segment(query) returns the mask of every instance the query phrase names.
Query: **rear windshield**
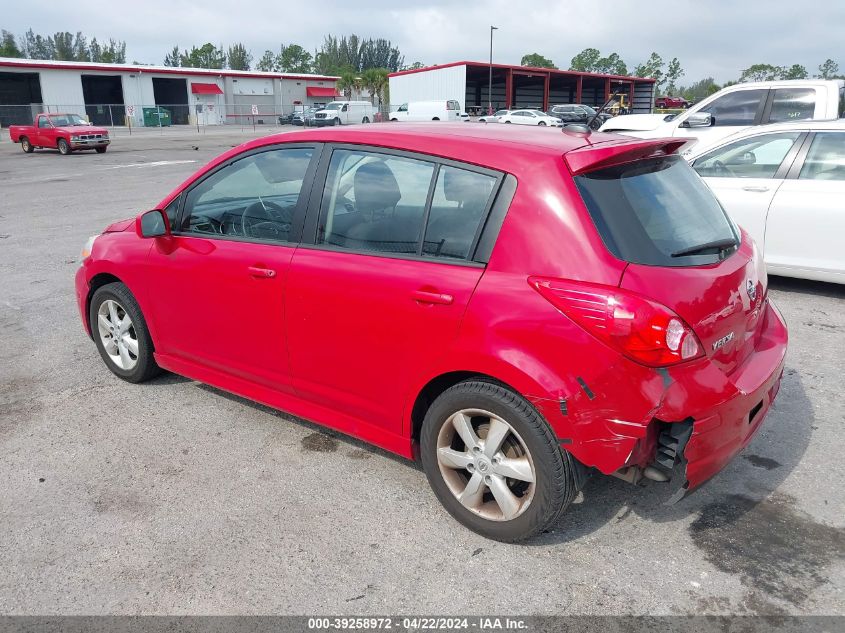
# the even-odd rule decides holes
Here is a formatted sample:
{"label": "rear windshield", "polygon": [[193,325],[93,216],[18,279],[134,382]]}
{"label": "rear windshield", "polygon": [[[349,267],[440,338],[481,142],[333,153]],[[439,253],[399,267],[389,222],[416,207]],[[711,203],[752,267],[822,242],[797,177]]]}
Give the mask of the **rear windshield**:
{"label": "rear windshield", "polygon": [[684,266],[710,264],[720,261],[735,251],[739,241],[737,230],[714,196],[683,158],[676,155],[618,165],[577,176],[575,180],[588,210],[607,248],[618,258],[633,263],[662,266]]}

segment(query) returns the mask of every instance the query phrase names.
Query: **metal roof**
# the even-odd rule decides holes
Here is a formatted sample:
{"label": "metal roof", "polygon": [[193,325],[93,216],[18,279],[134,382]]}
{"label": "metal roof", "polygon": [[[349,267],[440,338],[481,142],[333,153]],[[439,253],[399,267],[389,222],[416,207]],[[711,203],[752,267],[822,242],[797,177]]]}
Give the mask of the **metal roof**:
{"label": "metal roof", "polygon": [[[646,83],[656,83],[654,78],[646,78],[567,70],[553,69],[516,65],[500,64],[495,63],[491,66],[498,69],[509,69],[514,71],[577,77],[578,76],[617,80],[641,82]],[[457,61],[449,63],[429,66],[417,69],[411,69],[390,73],[388,77],[395,77],[464,65],[471,67],[487,69],[491,67],[490,62]]]}

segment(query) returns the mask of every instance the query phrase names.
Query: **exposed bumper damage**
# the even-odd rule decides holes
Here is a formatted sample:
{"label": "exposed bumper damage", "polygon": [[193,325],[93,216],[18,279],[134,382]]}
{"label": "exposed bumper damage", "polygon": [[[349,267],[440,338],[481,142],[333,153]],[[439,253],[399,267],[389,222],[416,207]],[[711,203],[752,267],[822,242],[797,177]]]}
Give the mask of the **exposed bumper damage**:
{"label": "exposed bumper damage", "polygon": [[762,424],[779,389],[784,367],[786,327],[776,310],[768,309],[766,326],[755,351],[744,364],[727,374],[706,360],[661,370],[645,368],[623,360],[616,366],[607,367],[599,376],[575,376],[568,387],[570,396],[560,402],[533,398],[535,404],[552,424],[564,448],[584,465],[633,483],[647,479],[668,483],[671,503],[678,501],[717,474],[749,443]]}

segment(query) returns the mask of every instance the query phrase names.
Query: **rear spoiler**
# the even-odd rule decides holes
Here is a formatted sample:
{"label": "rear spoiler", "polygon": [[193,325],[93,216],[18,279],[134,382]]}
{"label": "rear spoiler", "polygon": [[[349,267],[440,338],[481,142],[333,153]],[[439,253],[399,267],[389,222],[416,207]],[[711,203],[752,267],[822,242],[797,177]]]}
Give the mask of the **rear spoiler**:
{"label": "rear spoiler", "polygon": [[665,156],[677,153],[685,146],[693,144],[696,139],[683,138],[637,139],[632,139],[621,142],[612,142],[587,145],[564,154],[563,158],[573,176],[580,175],[586,172],[644,159]]}

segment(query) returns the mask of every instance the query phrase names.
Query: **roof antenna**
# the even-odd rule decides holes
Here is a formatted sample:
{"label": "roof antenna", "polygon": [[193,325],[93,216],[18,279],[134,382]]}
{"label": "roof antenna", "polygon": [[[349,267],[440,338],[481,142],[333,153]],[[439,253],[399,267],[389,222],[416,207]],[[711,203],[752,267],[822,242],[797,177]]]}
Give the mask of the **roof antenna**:
{"label": "roof antenna", "polygon": [[616,98],[620,93],[620,89],[616,89],[613,93],[608,99],[595,114],[590,120],[587,124],[588,130],[592,130],[592,126],[595,121],[603,112]]}

